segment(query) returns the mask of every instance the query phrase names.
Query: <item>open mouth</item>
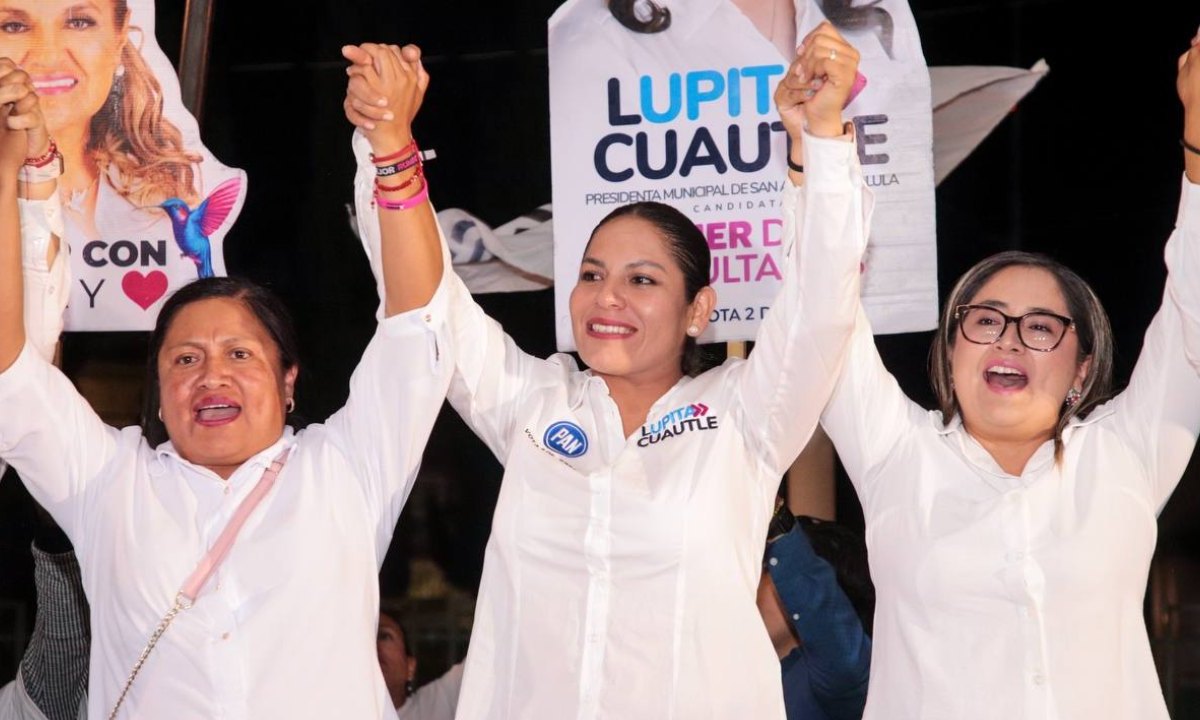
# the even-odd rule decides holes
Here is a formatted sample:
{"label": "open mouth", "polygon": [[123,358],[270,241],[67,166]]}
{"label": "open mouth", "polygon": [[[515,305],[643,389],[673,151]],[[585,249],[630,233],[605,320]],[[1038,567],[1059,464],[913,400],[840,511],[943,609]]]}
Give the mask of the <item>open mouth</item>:
{"label": "open mouth", "polygon": [[618,339],[631,336],[636,332],[636,328],[623,324],[619,324],[608,322],[592,321],[587,324],[587,331],[590,336],[600,338],[613,338]]}
{"label": "open mouth", "polygon": [[32,84],[39,95],[54,95],[68,92],[74,89],[79,83],[78,79],[74,77],[62,75],[45,76],[32,79]]}
{"label": "open mouth", "polygon": [[1015,368],[1002,365],[997,365],[988,368],[985,373],[985,380],[989,388],[1000,391],[1020,390],[1028,385],[1028,377],[1022,372]]}
{"label": "open mouth", "polygon": [[194,419],[198,424],[209,427],[222,425],[231,422],[239,416],[241,411],[240,406],[227,400],[206,400],[194,408]]}

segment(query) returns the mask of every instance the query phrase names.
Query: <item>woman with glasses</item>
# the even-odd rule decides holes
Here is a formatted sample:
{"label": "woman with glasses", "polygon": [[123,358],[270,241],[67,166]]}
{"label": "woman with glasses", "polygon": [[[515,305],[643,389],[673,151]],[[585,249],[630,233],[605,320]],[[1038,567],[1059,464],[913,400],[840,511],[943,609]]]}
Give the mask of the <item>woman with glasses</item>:
{"label": "woman with glasses", "polygon": [[882,364],[861,310],[850,354],[822,420],[857,490],[865,513],[871,568],[877,591],[873,659],[865,719],[1065,718],[1166,720],[1168,716],[1155,672],[1143,616],[1144,589],[1156,539],[1156,516],[1180,479],[1194,447],[1200,419],[1200,195],[1200,48],[1196,41],[1180,60],[1177,87],[1185,108],[1186,173],[1178,225],[1165,249],[1169,274],[1161,308],[1145,335],[1144,349],[1125,392],[1111,394],[1112,344],[1110,324],[1093,290],[1074,272],[1043,256],[1011,251],[986,259],[961,277],[943,312],[931,355],[931,375],[940,408],[930,413],[908,399]]}

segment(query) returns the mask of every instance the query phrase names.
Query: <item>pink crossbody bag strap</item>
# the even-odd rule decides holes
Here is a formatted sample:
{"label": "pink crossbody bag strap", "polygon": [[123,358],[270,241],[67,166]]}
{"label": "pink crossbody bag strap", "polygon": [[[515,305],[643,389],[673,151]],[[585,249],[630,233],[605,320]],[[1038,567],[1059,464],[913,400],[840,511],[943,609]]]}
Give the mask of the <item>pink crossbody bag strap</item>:
{"label": "pink crossbody bag strap", "polygon": [[252,490],[242,501],[215,542],[183,584],[176,596],[174,604],[162,619],[150,638],[134,666],[108,718],[114,720],[134,681],[152,651],[175,617],[182,611],[189,609],[228,554],[245,522],[273,486],[291,451],[289,446],[276,456]]}

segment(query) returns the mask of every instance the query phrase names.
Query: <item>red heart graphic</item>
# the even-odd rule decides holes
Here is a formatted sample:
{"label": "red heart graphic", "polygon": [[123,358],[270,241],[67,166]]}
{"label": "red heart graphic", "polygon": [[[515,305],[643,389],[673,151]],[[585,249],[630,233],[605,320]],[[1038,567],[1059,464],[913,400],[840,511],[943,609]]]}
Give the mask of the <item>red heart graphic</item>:
{"label": "red heart graphic", "polygon": [[122,280],[122,289],[127,296],[144,310],[146,310],[165,294],[168,286],[168,278],[163,272],[155,270],[144,275],[138,271],[131,271],[125,274]]}

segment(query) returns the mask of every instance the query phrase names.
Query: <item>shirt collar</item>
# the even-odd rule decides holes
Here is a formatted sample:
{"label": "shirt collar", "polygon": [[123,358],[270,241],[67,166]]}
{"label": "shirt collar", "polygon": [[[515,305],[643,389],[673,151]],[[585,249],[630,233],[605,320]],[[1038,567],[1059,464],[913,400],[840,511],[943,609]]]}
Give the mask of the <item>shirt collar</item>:
{"label": "shirt collar", "polygon": [[[933,424],[935,432],[943,436],[954,435],[965,457],[978,468],[999,479],[1011,481],[1017,477],[1003,470],[982,445],[963,428],[961,415],[957,414],[947,423],[943,424],[941,412],[930,412],[930,420]],[[1107,404],[1094,409],[1086,418],[1072,417],[1063,431],[1062,440],[1065,445],[1079,428],[1092,424],[1112,414],[1113,410]],[[1054,441],[1048,441],[1029,459],[1022,477],[1034,476],[1047,463],[1052,462],[1054,457]]]}
{"label": "shirt collar", "polygon": [[[263,469],[267,468],[284,447],[294,444],[295,440],[295,434],[291,426],[285,426],[283,433],[274,443],[247,459],[235,472],[235,476],[246,474],[239,472],[245,468],[252,468]],[[164,468],[169,463],[173,462],[199,473],[212,475],[211,471],[183,459],[175,448],[172,442],[168,440],[157,446],[154,450],[156,464]]]}

